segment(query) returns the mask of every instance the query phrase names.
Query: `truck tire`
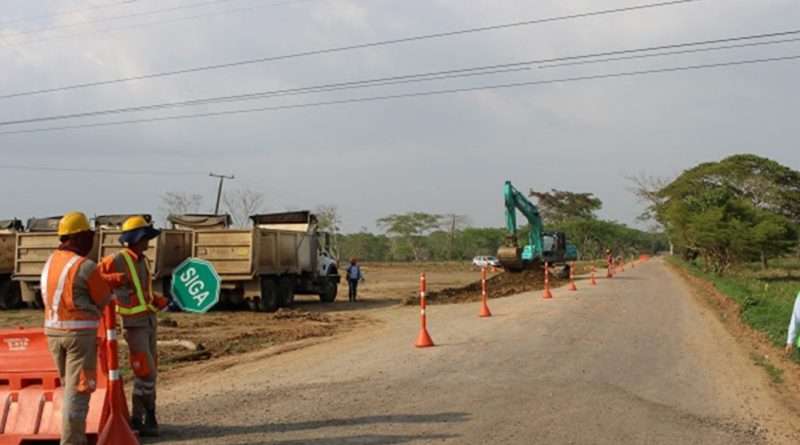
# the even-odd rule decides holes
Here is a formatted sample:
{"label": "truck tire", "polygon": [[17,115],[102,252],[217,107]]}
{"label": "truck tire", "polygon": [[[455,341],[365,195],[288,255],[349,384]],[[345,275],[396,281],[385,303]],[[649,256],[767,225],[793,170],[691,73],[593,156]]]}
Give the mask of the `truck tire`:
{"label": "truck tire", "polygon": [[294,304],[295,294],[295,286],[294,281],[291,277],[286,276],[279,278],[278,285],[278,289],[280,300],[280,307],[289,307]]}
{"label": "truck tire", "polygon": [[22,304],[20,292],[17,285],[18,284],[9,279],[0,279],[0,310],[18,309]]}
{"label": "truck tire", "polygon": [[258,303],[259,311],[266,312],[275,312],[279,307],[279,293],[277,280],[270,277],[261,277],[261,297]]}
{"label": "truck tire", "polygon": [[326,303],[333,303],[337,296],[338,291],[338,287],[335,282],[328,280],[327,279],[319,296],[321,302]]}

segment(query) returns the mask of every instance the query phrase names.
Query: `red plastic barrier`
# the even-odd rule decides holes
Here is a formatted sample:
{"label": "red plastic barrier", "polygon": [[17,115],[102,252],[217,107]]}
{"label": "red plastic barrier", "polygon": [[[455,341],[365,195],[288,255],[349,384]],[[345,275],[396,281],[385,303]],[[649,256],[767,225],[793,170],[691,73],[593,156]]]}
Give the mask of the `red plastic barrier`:
{"label": "red plastic barrier", "polygon": [[[49,351],[43,329],[20,328],[16,329],[0,330],[0,445],[17,445],[34,441],[51,441],[59,439],[61,425],[63,390],[55,364]],[[98,356],[97,390],[92,394],[87,421],[87,433],[91,443],[95,441],[100,430],[108,383],[106,362],[103,342],[98,341]]]}

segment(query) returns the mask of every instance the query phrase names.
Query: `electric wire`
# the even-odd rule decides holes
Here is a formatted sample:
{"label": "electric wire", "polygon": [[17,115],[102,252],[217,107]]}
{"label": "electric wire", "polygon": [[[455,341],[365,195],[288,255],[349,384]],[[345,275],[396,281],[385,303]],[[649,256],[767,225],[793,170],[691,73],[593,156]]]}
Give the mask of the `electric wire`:
{"label": "electric wire", "polygon": [[276,111],[328,106],[383,101],[407,98],[427,97],[441,95],[480,91],[508,89],[520,87],[619,78],[624,78],[665,73],[692,71],[707,69],[787,61],[800,59],[800,55],[787,56],[733,61],[708,64],[680,66],[676,67],[580,76],[554,79],[519,82],[440,90],[433,90],[417,92],[326,101],[234,110],[168,116],[117,121],[70,125],[58,127],[46,127],[0,132],[0,136],[19,134],[47,132],[85,128],[109,127],[130,124],[192,119],[196,118],[246,114],[259,112]]}
{"label": "electric wire", "polygon": [[[290,96],[350,89],[464,77],[504,73],[528,69],[526,66],[563,60],[572,60],[619,54],[628,54],[634,52],[643,52],[670,48],[707,45],[713,43],[759,39],[770,37],[800,34],[800,30],[732,37],[723,39],[708,40],[611,51],[553,58],[532,60],[502,64],[489,65],[422,73],[326,84],[295,88],[264,91],[244,94],[214,97],[122,108],[56,115],[8,121],[0,121],[0,126],[4,126],[76,118],[183,107],[254,100],[280,96]],[[692,50],[630,56],[631,58],[660,56],[678,54],[686,52],[700,52],[739,48],[745,45],[730,45],[722,47],[701,48]],[[751,43],[746,45],[763,45],[799,41],[800,38]],[[542,65],[538,68],[560,67],[561,63],[551,65]],[[599,60],[620,60],[624,58]]]}
{"label": "electric wire", "polygon": [[40,171],[63,172],[92,173],[123,175],[142,175],[165,176],[194,176],[201,175],[206,176],[208,172],[190,171],[166,171],[144,170],[129,170],[107,169],[74,168],[27,165],[0,164],[0,169],[7,170],[21,170]]}
{"label": "electric wire", "polygon": [[253,100],[271,97],[290,96],[305,94],[337,91],[349,89],[393,85],[489,75],[525,71],[529,71],[530,67],[520,67],[451,74],[411,75],[340,83],[299,88],[269,91],[240,95],[201,99],[186,101],[104,110],[41,117],[11,121],[0,121],[0,126],[16,125],[47,121],[91,117],[110,114],[117,114],[189,106],[205,105]]}
{"label": "electric wire", "polygon": [[282,55],[188,68],[177,70],[126,77],[102,81],[89,82],[44,89],[26,91],[1,95],[0,99],[41,94],[135,81],[207,71],[305,57],[406,43],[432,39],[436,39],[489,31],[554,22],[630,12],[699,2],[705,0],[674,0],[669,1],[609,9],[559,16],[495,25],[428,34],[343,46],[312,50]]}
{"label": "electric wire", "polygon": [[266,7],[271,7],[295,4],[305,2],[318,1],[320,0],[284,0],[266,4],[256,4],[245,7],[233,8],[206,13],[198,14],[171,19],[163,20],[119,26],[87,32],[83,32],[61,35],[47,38],[16,41],[0,45],[0,49],[5,48],[14,48],[38,44],[42,43],[62,41],[87,36],[94,36],[100,34],[107,34],[153,26],[171,24],[177,23],[209,17],[215,17],[232,14],[251,11]]}
{"label": "electric wire", "polygon": [[172,12],[223,3],[228,3],[239,0],[208,0],[202,2],[185,5],[180,5],[167,8],[139,12],[122,15],[101,18],[94,20],[90,20],[62,25],[58,25],[31,30],[20,31],[13,33],[18,36],[41,33],[80,26],[90,25],[146,16],[156,15],[168,12]]}
{"label": "electric wire", "polygon": [[49,14],[25,17],[0,22],[0,26],[5,26],[11,24],[34,21],[68,15],[81,14],[92,11],[136,3],[138,0],[122,0],[116,2],[98,5],[79,10],[65,11]]}
{"label": "electric wire", "polygon": [[658,53],[596,59],[592,60],[549,64],[537,66],[540,69],[548,69],[568,66],[585,65],[621,61],[686,54],[726,50],[789,43],[800,42],[800,38],[773,40],[761,42],[755,42],[732,45],[726,45],[707,48],[703,48],[663,52]]}

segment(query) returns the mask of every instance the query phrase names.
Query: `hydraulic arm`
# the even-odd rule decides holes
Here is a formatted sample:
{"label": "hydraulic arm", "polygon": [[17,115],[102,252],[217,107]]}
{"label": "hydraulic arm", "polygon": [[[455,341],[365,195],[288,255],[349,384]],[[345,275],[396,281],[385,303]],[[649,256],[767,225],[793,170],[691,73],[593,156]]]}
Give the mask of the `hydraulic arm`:
{"label": "hydraulic arm", "polygon": [[[543,223],[537,207],[513,186],[510,181],[506,181],[504,187],[505,210],[507,234],[504,246],[499,249],[498,258],[504,267],[510,270],[520,270],[541,258],[543,251],[542,239]],[[517,235],[518,230],[516,218],[517,209],[527,218],[530,228],[527,243],[524,247],[520,247]]]}

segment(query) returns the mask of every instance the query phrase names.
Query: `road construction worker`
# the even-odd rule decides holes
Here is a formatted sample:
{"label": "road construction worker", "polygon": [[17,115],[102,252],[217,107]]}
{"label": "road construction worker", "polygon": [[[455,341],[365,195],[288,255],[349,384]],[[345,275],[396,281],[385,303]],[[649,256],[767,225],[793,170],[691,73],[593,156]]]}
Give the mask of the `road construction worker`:
{"label": "road construction worker", "polygon": [[788,335],[786,349],[786,354],[791,354],[796,344],[799,349],[800,347],[800,293],[798,293],[794,305],[788,329]]}
{"label": "road construction worker", "polygon": [[95,390],[97,366],[97,333],[103,309],[111,299],[111,290],[101,274],[95,262],[87,258],[94,246],[94,234],[84,213],[71,212],[64,215],[59,222],[57,231],[61,244],[48,258],[41,274],[41,292],[45,315],[44,325],[48,343],[48,348],[55,361],[64,390],[62,412],[61,445],[87,445],[86,422],[91,394]]}
{"label": "road construction worker", "polygon": [[167,306],[170,301],[152,290],[152,278],[145,253],[148,248],[149,241],[159,236],[160,230],[156,229],[141,216],[134,216],[124,221],[119,241],[125,248],[114,255],[103,258],[100,268],[110,283],[117,300],[117,309],[122,321],[124,336],[129,347],[129,357],[134,376],[132,396],[131,426],[142,436],[157,436],[159,432],[156,414],[156,389],[158,358],[157,353],[157,320],[156,313]]}
{"label": "road construction worker", "polygon": [[364,277],[360,267],[357,262],[356,258],[351,258],[350,264],[346,270],[349,290],[349,302],[355,302],[357,299],[357,291],[359,281],[364,281]]}

